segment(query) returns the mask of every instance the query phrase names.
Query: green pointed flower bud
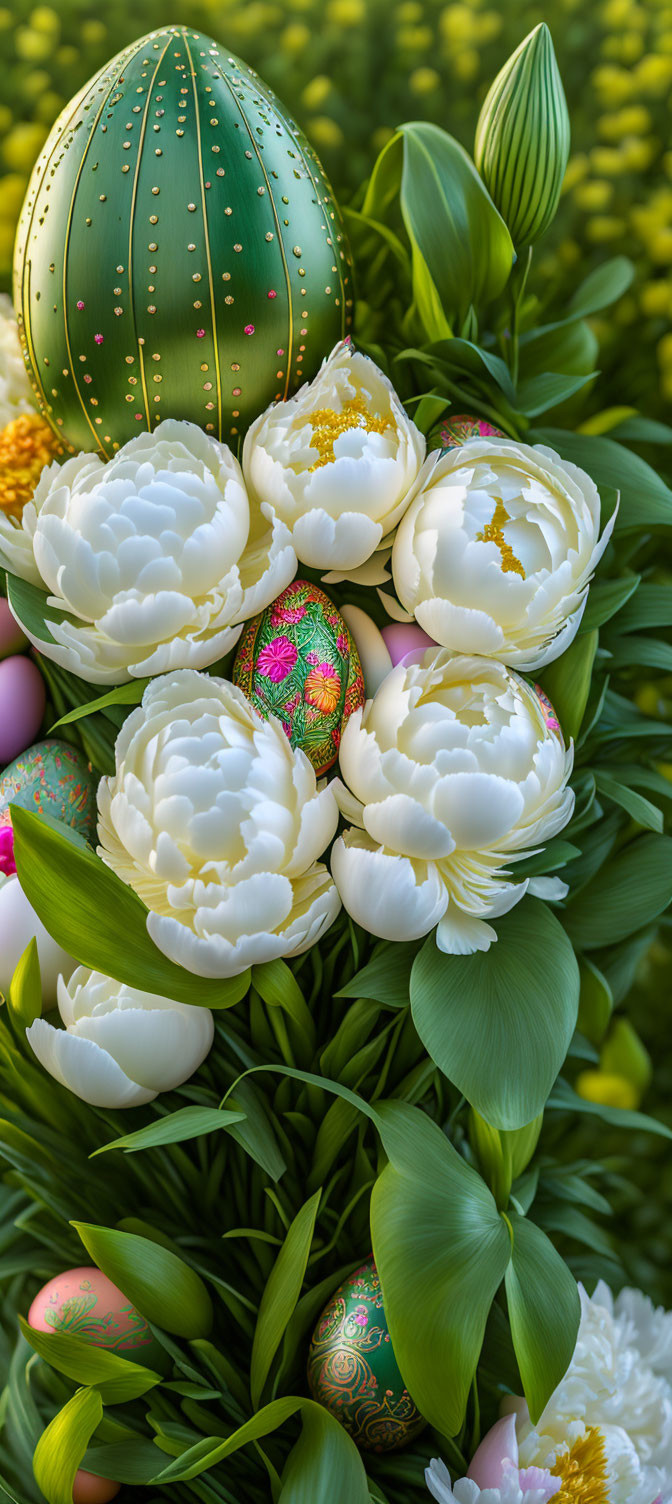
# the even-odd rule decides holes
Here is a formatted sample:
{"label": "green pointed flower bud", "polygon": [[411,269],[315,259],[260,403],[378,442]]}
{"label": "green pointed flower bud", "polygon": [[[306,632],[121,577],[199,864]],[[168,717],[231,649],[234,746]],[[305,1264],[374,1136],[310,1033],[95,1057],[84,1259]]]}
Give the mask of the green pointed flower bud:
{"label": "green pointed flower bud", "polygon": [[556,213],[569,153],[570,125],[565,95],[548,26],[542,22],[528,35],[505,64],[491,86],[479,116],[475,144],[475,162],[495,204],[506,223],[517,249],[536,243]]}

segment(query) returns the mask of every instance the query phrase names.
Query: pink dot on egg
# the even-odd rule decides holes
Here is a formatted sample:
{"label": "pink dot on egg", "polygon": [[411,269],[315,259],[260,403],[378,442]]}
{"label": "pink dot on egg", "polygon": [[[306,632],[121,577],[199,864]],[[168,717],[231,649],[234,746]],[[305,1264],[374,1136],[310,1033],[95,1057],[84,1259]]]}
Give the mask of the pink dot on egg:
{"label": "pink dot on egg", "polygon": [[35,741],[41,725],[46,703],[45,682],[35,663],[26,656],[12,656],[0,663],[0,764],[9,763]]}
{"label": "pink dot on egg", "polygon": [[422,651],[430,647],[436,647],[437,643],[415,623],[392,623],[382,628],[382,635],[387,647],[394,666],[409,653]]}
{"label": "pink dot on egg", "polygon": [[285,352],[283,348],[278,348],[276,351],[277,356],[280,357],[284,356]]}
{"label": "pink dot on egg", "polygon": [[205,337],[205,330],[203,329],[198,329],[196,332],[196,337],[200,339],[201,338]]}
{"label": "pink dot on egg", "polygon": [[274,299],[278,296],[276,290],[272,289],[268,291],[267,297],[270,299]]}
{"label": "pink dot on egg", "polygon": [[14,856],[14,842],[13,829],[10,818],[10,824],[0,827],[0,873],[6,876],[11,876],[17,871]]}
{"label": "pink dot on egg", "polygon": [[99,333],[94,336],[94,340],[97,345],[101,345],[104,341],[104,336]]}
{"label": "pink dot on egg", "polygon": [[86,305],[84,301],[78,300],[76,304],[77,311],[84,311]]}
{"label": "pink dot on egg", "polygon": [[75,1476],[72,1495],[74,1504],[109,1504],[119,1493],[121,1485],[113,1480],[107,1479],[89,1472],[83,1469],[79,1469]]}
{"label": "pink dot on egg", "polygon": [[245,335],[252,336],[255,332],[255,326],[249,323],[244,329]]}

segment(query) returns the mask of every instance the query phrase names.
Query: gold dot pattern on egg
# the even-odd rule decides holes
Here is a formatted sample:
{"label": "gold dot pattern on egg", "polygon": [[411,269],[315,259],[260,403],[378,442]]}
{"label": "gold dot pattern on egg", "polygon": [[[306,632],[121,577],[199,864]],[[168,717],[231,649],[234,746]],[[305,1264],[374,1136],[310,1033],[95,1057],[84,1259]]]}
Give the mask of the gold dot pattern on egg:
{"label": "gold dot pattern on egg", "polygon": [[[66,108],[49,136],[31,178],[17,237],[16,284],[20,291],[19,326],[26,363],[41,411],[70,451],[98,449],[106,458],[131,437],[169,416],[189,419],[220,438],[235,442],[269,401],[290,396],[315,370],[352,321],[351,267],[340,215],[317,157],[282,104],[244,63],[192,28],[168,26],[138,40],[102,69],[82,96]],[[67,373],[53,386],[45,384],[45,366]],[[160,392],[156,391],[151,351],[161,360]],[[236,394],[225,375],[236,364]]]}

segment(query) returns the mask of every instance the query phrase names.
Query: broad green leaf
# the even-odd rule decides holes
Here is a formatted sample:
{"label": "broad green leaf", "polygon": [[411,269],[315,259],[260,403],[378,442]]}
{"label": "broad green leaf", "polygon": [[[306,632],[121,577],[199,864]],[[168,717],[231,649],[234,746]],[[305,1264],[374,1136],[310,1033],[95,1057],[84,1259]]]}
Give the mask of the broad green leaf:
{"label": "broad green leaf", "polygon": [[616,256],[596,267],[584,280],[577,289],[570,300],[568,311],[573,316],[588,317],[617,301],[627,290],[631,284],[635,273],[635,268],[632,262],[624,256]]}
{"label": "broad green leaf", "polygon": [[[73,831],[47,816],[13,806],[13,822],[17,871],[26,896],[53,938],[83,965],[135,987],[176,1000],[217,1009],[234,1005],[249,989],[249,972],[229,981],[215,981],[195,976],[166,958],[153,943],[146,930],[146,909],[133,890],[119,879],[85,843],[73,839]],[[61,900],[64,890],[69,894],[67,904]]]}
{"label": "broad green leaf", "polygon": [[401,209],[415,258],[421,257],[448,323],[464,320],[471,305],[477,308],[501,293],[509,277],[515,256],[509,230],[498,213],[469,156],[457,141],[437,126],[424,122],[411,122],[400,128],[403,141],[403,165],[401,185]]}
{"label": "broad green leaf", "polygon": [[[626,602],[631,598],[640,584],[640,576],[631,574],[620,578],[594,581],[590,586],[588,600],[579,629],[582,634],[600,627],[621,611]],[[619,616],[619,620],[616,624],[616,630],[620,630],[623,618]]]}
{"label": "broad green leaf", "polygon": [[105,1404],[118,1404],[141,1396],[162,1382],[162,1376],[147,1367],[130,1360],[117,1353],[100,1348],[72,1333],[36,1331],[19,1315],[19,1323],[24,1336],[35,1352],[57,1371],[80,1384],[96,1388]]}
{"label": "broad green leaf", "polygon": [[580,1317],[580,1303],[576,1280],[543,1231],[511,1209],[512,1244],[511,1261],[506,1272],[505,1285],[515,1353],[523,1382],[525,1395],[533,1422],[537,1422],[546,1404],[568,1368],[575,1349]]}
{"label": "broad green leaf", "polygon": [[190,1140],[244,1121],[245,1113],[194,1106],[188,1106],[162,1117],[145,1127],[111,1141],[95,1151],[89,1158],[94,1158],[111,1150],[122,1150],[127,1153]]}
{"label": "broad green leaf", "polygon": [[509,1235],[485,1182],[462,1159],[439,1128],[422,1111],[402,1102],[383,1103],[378,1114],[384,1146],[390,1162],[375,1183],[370,1207],[374,1254],[382,1285],[391,1340],[405,1383],[422,1414],[440,1431],[450,1436],[460,1431],[492,1301],[505,1273],[510,1253]]}
{"label": "broad green leaf", "polygon": [[171,1252],[148,1239],[114,1229],[74,1222],[74,1227],[95,1264],[117,1285],[148,1321],[176,1335],[189,1338],[206,1337],[212,1327],[213,1313],[209,1294],[202,1280],[189,1266]]}
{"label": "broad green leaf", "polygon": [[672,493],[655,471],[642,459],[610,438],[572,432],[562,429],[544,428],[534,430],[530,435],[530,442],[546,444],[588,472],[599,487],[603,485],[613,488],[620,493],[620,506],[615,528],[616,533],[662,526],[672,525]]}
{"label": "broad green leaf", "polygon": [[576,1022],[579,997],[579,973],[576,959],[561,924],[549,908],[537,899],[526,898],[494,925],[499,939],[486,951],[467,956],[448,956],[438,950],[433,935],[427,939],[414,965],[411,980],[411,1006],[416,1029],[433,1060],[490,1125],[502,1129],[518,1129],[540,1114],[568,1048]]}
{"label": "broad green leaf", "polygon": [[39,959],[36,938],[32,937],[16,966],[11,980],[9,998],[10,1006],[20,1026],[24,1029],[30,1027],[36,1018],[40,1018],[42,1011],[42,991]]}
{"label": "broad green leaf", "polygon": [[250,1372],[250,1388],[253,1407],[257,1408],[274,1358],[300,1295],[311,1246],[316,1218],[322,1191],[318,1190],[301,1208],[291,1224],[263,1292],[254,1336]]}
{"label": "broad green leaf", "polygon": [[583,720],[590,690],[593,666],[598,643],[598,632],[594,631],[576,637],[566,652],[545,668],[541,677],[542,684],[554,707],[566,740],[577,737]]}
{"label": "broad green leaf", "polygon": [[567,906],[564,917],[565,926],[574,946],[583,949],[594,949],[624,940],[659,916],[672,900],[672,837],[654,834],[646,834],[634,840],[613,857]]}
{"label": "broad green leaf", "polygon": [[542,850],[530,857],[516,863],[515,874],[517,879],[551,873],[561,869],[580,855],[580,848],[561,837],[554,837]]}
{"label": "broad green leaf", "polygon": [[[60,612],[48,606],[48,597],[44,590],[15,575],[6,573],[7,597],[12,613],[19,622],[23,626],[38,640],[51,643],[55,641],[49,628],[49,621],[60,622],[63,618]],[[74,621],[69,616],[67,620]]]}
{"label": "broad green leaf", "polygon": [[634,667],[650,667],[668,673],[672,673],[672,644],[662,640],[642,635],[612,635],[607,645],[611,656],[609,667],[630,669]]}
{"label": "broad green leaf", "polygon": [[228,1107],[244,1113],[243,1121],[230,1125],[229,1134],[261,1168],[274,1181],[279,1180],[286,1168],[286,1162],[279,1148],[273,1125],[263,1099],[251,1081],[242,1079],[237,1083],[235,1097],[228,1097]]}
{"label": "broad green leaf", "polygon": [[516,404],[519,411],[529,417],[535,417],[565,401],[598,375],[596,371],[574,374],[551,372],[546,371],[519,381]]}
{"label": "broad green leaf", "polygon": [[672,444],[672,426],[644,417],[631,409],[628,415],[620,419],[611,431],[611,436],[620,442],[631,443],[649,443],[667,446]]}
{"label": "broad green leaf", "polygon": [[283,1473],[279,1504],[315,1504],[321,1500],[343,1500],[350,1504],[369,1504],[369,1492],[363,1462],[355,1445],[342,1425],[321,1404],[305,1404],[302,1414],[302,1432],[289,1457]]}
{"label": "broad green leaf", "polygon": [[663,815],[661,810],[644,796],[620,781],[618,777],[597,768],[595,774],[598,792],[625,810],[635,822],[649,830],[662,833],[663,827]]}
{"label": "broad green leaf", "polygon": [[311,1400],[290,1396],[275,1400],[267,1405],[231,1435],[224,1440],[219,1437],[204,1437],[147,1481],[163,1484],[189,1480],[199,1476],[251,1442],[258,1441],[277,1430],[285,1421],[298,1412],[303,1413],[315,1403]]}
{"label": "broad green leaf", "polygon": [[523,376],[527,379],[545,372],[561,372],[566,374],[583,375],[594,370],[598,356],[599,344],[589,325],[579,318],[571,321],[563,320],[527,331],[520,338],[520,357]]}
{"label": "broad green leaf", "polygon": [[397,1008],[408,1006],[411,970],[418,948],[418,943],[384,943],[377,955],[344,986],[336,993],[335,997],[354,998],[361,997],[375,1000],[389,1007]]}
{"label": "broad green leaf", "polygon": [[595,1045],[599,1045],[604,1037],[613,1009],[614,1002],[610,987],[605,977],[589,958],[585,957],[580,960],[581,987],[577,1025],[580,1031]]}
{"label": "broad green leaf", "polygon": [[72,1504],[74,1478],[83,1459],[90,1439],[102,1420],[103,1407],[100,1395],[95,1389],[83,1388],[78,1390],[47,1427],[37,1444],[33,1461],[35,1480],[49,1504]]}
{"label": "broad green leaf", "polygon": [[662,1122],[646,1114],[610,1106],[581,1097],[564,1079],[560,1078],[555,1085],[547,1106],[550,1110],[571,1111],[586,1115],[598,1117],[610,1125],[625,1132],[638,1131],[650,1132],[672,1140],[672,1129]]}
{"label": "broad green leaf", "polygon": [[617,630],[629,633],[645,629],[672,626],[672,592],[668,584],[660,585],[644,582],[640,586],[635,597],[623,608],[615,625]]}

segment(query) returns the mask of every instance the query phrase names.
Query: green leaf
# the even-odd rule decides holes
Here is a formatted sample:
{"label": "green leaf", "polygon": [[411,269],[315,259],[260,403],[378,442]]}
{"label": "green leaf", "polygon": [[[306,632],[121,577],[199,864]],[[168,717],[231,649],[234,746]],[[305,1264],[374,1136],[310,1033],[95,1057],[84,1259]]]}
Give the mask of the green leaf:
{"label": "green leaf", "polygon": [[489,1124],[500,1129],[518,1129],[539,1115],[566,1054],[576,1024],[579,996],[579,969],[561,923],[544,903],[527,897],[502,919],[495,922],[498,938],[488,951],[466,956],[448,956],[438,950],[433,935],[427,939],[414,965],[411,980],[411,1006],[416,1029],[433,1060]]}
{"label": "green leaf", "polygon": [[568,311],[570,315],[588,317],[616,302],[629,288],[635,274],[635,268],[632,262],[624,256],[616,256],[596,267],[585,279],[576,290],[570,300]]}
{"label": "green leaf", "polygon": [[102,1420],[103,1407],[100,1395],[95,1389],[83,1388],[78,1390],[66,1405],[54,1418],[43,1433],[36,1447],[33,1462],[35,1480],[49,1504],[72,1504],[74,1478],[83,1459],[90,1439]]}
{"label": "green leaf", "polygon": [[[514,252],[508,229],[498,213],[469,156],[454,138],[433,124],[413,121],[401,127],[403,142],[403,165],[401,187],[401,209],[414,256],[414,289],[417,295],[418,267],[422,264],[448,321],[462,323],[471,305],[477,308],[502,292],[513,266]],[[436,329],[428,329],[429,338],[436,338]]]}
{"label": "green leaf", "polygon": [[529,377],[520,381],[518,386],[516,404],[518,410],[529,417],[535,417],[565,401],[600,373],[595,371],[573,374],[550,372],[546,371]]}
{"label": "green leaf", "polygon": [[418,1408],[430,1423],[446,1435],[455,1435],[461,1427],[492,1301],[506,1271],[510,1250],[509,1236],[493,1198],[480,1176],[464,1162],[439,1128],[424,1113],[404,1102],[387,1102],[379,1108],[380,1129],[390,1162],[374,1184],[371,1206],[371,1224],[375,1261],[380,1275],[391,1342],[405,1382]]}
{"label": "green leaf", "polygon": [[602,867],[599,872],[566,907],[564,920],[567,931],[574,945],[581,949],[594,949],[624,940],[660,915],[672,899],[672,837],[647,833],[633,841]]}
{"label": "green leaf", "polygon": [[579,318],[571,321],[562,319],[558,322],[532,329],[522,334],[520,338],[520,354],[522,371],[526,379],[547,372],[560,372],[576,375],[583,375],[594,370],[599,352],[599,344],[589,325]]}
{"label": "green leaf", "polygon": [[372,999],[389,1007],[398,1008],[408,1006],[411,971],[418,948],[417,942],[392,943],[384,942],[377,955],[343,987],[336,992],[335,997]]}
{"label": "green leaf", "polygon": [[55,641],[49,629],[49,621],[61,622],[62,618],[61,613],[48,606],[48,599],[45,591],[23,579],[10,573],[6,573],[7,599],[17,620],[35,637],[40,641],[51,643]]}
{"label": "green leaf", "polygon": [[104,1404],[118,1404],[141,1396],[163,1381],[161,1375],[116,1353],[99,1348],[72,1333],[55,1332],[47,1333],[34,1329],[19,1315],[19,1323],[24,1336],[35,1352],[55,1370],[78,1383],[97,1388]]}
{"label": "green leaf", "polygon": [[148,1321],[176,1335],[189,1338],[206,1337],[212,1327],[213,1313],[209,1294],[202,1280],[187,1264],[163,1247],[138,1235],[74,1221],[74,1227],[93,1261],[122,1291]]}
{"label": "green leaf", "polygon": [[369,1491],[363,1462],[355,1445],[341,1424],[321,1405],[314,1403],[304,1405],[302,1415],[303,1423],[302,1434],[291,1452],[283,1473],[279,1504],[317,1504],[317,1501],[341,1499],[349,1504],[369,1504]]}
{"label": "green leaf", "polygon": [[625,810],[635,822],[647,829],[661,833],[663,829],[663,815],[661,810],[644,796],[630,788],[616,777],[597,768],[595,772],[597,790],[605,797]]}
{"label": "green leaf", "polygon": [[21,1028],[27,1029],[42,1014],[42,991],[39,958],[36,938],[32,937],[15,968],[10,985],[9,1000],[10,1006]]}
{"label": "green leaf", "polygon": [[[580,632],[584,633],[600,627],[614,616],[634,594],[640,583],[640,576],[633,574],[620,578],[594,581],[590,586],[588,600],[580,625]],[[621,626],[622,617],[617,624],[617,631]]]}
{"label": "green leaf", "polygon": [[613,439],[552,428],[534,429],[529,438],[530,442],[549,445],[564,457],[587,471],[599,487],[607,485],[620,493],[620,505],[615,527],[616,533],[672,525],[672,493],[655,471],[637,455],[625,449]]}
{"label": "green leaf", "polygon": [[566,1371],[574,1353],[580,1318],[580,1303],[576,1280],[543,1231],[511,1209],[512,1244],[511,1261],[506,1272],[505,1284],[514,1348],[532,1421],[536,1424],[544,1408]]}
{"label": "green leaf", "polygon": [[544,669],[540,679],[545,692],[551,700],[566,739],[578,737],[590,691],[593,666],[598,643],[598,632],[594,631],[576,637],[566,652]]}
{"label": "green leaf", "polygon": [[619,632],[633,632],[646,629],[672,626],[672,592],[668,584],[660,585],[644,582],[640,586],[635,597],[623,609],[616,625]]}
{"label": "green leaf", "polygon": [[650,1132],[672,1140],[672,1129],[662,1122],[646,1114],[610,1106],[581,1097],[564,1079],[560,1078],[556,1083],[547,1105],[550,1110],[570,1111],[599,1118],[626,1133],[633,1131]]}
{"label": "green leaf", "polygon": [[118,1138],[102,1146],[91,1154],[90,1159],[112,1150],[122,1150],[128,1153],[185,1141],[222,1129],[245,1120],[245,1113],[194,1106],[188,1106],[162,1117],[143,1128]]}
{"label": "green leaf", "polygon": [[59,727],[76,722],[97,712],[101,712],[113,706],[136,706],[140,704],[146,687],[151,682],[148,678],[119,685],[98,698],[76,706],[60,718],[50,729],[50,736]]}
{"label": "green leaf", "polygon": [[[233,1006],[249,989],[249,971],[231,980],[216,981],[195,976],[166,958],[153,943],[146,930],[146,908],[132,890],[118,878],[86,844],[73,838],[73,832],[58,821],[14,805],[12,817],[17,871],[25,894],[53,938],[83,965],[150,993],[213,1009]],[[64,890],[69,895],[67,904],[61,900]]]}
{"label": "green leaf", "polygon": [[253,1407],[257,1408],[275,1355],[300,1295],[312,1242],[316,1217],[322,1192],[321,1188],[302,1206],[291,1224],[263,1292],[254,1337],[250,1373],[250,1388]]}
{"label": "green leaf", "polygon": [[614,1007],[614,1000],[607,980],[589,958],[583,957],[580,964],[581,987],[578,1020],[578,1029],[594,1044],[599,1046],[604,1036]]}

